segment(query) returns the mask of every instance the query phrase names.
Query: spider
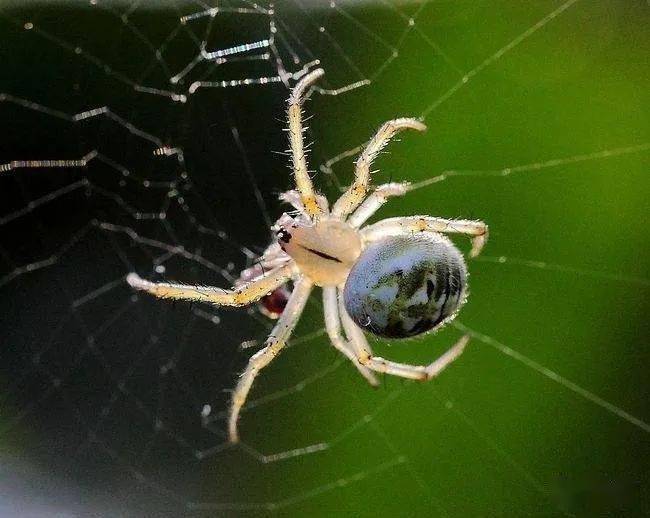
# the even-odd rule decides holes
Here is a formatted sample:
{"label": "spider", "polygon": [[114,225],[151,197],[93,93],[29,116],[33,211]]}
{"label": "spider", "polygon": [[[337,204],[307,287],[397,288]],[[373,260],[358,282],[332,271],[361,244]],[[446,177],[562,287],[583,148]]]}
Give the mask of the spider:
{"label": "spider", "polygon": [[158,297],[206,302],[221,306],[246,306],[274,293],[291,280],[293,288],[264,347],[251,357],[233,392],[228,423],[229,441],[239,441],[237,426],[239,415],[257,375],[282,351],[299,319],[314,285],[322,288],[325,326],[332,345],[349,359],[371,385],[376,386],[378,381],[374,373],[383,373],[416,380],[428,380],[436,376],[461,355],[469,339],[466,335],[429,365],[409,365],[374,356],[363,330],[382,337],[407,338],[438,329],[451,320],[465,301],[467,270],[462,254],[443,233],[462,233],[472,237],[471,257],[479,253],[487,239],[488,227],[480,221],[442,219],[425,215],[389,218],[367,226],[362,225],[391,197],[405,195],[409,190],[409,183],[390,183],[379,186],[369,193],[372,162],[395,134],[406,129],[422,131],[427,127],[414,118],[398,118],[384,123],[365,147],[356,161],[354,181],[331,208],[325,197],[315,191],[308,170],[303,139],[302,108],[324,71],[319,68],[307,74],[295,85],[288,99],[288,132],[296,189],[283,193],[281,199],[294,207],[296,212],[282,214],[272,228],[277,238],[264,252],[256,266],[244,271],[235,286],[228,290],[208,286],[146,281],[133,272],[126,277],[130,286]]}

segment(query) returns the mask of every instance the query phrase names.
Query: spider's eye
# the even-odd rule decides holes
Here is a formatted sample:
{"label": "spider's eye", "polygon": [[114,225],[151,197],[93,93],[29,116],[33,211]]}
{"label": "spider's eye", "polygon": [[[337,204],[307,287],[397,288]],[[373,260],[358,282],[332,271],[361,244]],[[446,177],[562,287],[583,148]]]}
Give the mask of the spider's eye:
{"label": "spider's eye", "polygon": [[439,327],[453,316],[465,300],[465,293],[467,272],[463,257],[450,241],[440,235],[420,234],[411,236],[388,237],[373,244],[364,250],[349,273],[344,290],[345,307],[351,318],[362,328],[380,336],[395,338],[405,338],[417,335]]}
{"label": "spider's eye", "polygon": [[291,239],[291,235],[288,231],[283,228],[281,228],[277,233],[278,240],[283,243],[289,243]]}

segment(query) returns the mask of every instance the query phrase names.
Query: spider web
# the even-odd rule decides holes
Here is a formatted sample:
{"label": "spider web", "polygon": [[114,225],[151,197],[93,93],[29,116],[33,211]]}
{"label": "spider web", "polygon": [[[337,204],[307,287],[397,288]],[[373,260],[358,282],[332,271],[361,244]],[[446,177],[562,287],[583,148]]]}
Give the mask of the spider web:
{"label": "spider web", "polygon": [[[445,2],[360,4],[356,2],[92,2],[6,6],[0,12],[3,36],[0,108],[5,121],[0,158],[0,288],[3,491],[3,514],[200,515],[251,513],[390,515],[557,515],[648,512],[648,407],[647,361],[648,239],[642,220],[647,211],[650,135],[638,115],[649,102],[642,66],[648,49],[646,3],[591,3],[577,0],[516,3]],[[438,380],[422,386],[386,378],[374,392],[326,342],[319,298],[312,297],[288,350],[259,377],[241,421],[242,444],[227,444],[223,418],[236,377],[273,325],[254,308],[242,311],[163,302],[132,293],[123,280],[131,270],[149,278],[227,286],[254,260],[270,239],[269,226],[283,210],[276,195],[290,187],[283,119],[287,88],[318,63],[326,69],[326,79],[308,106],[314,180],[332,199],[349,182],[353,157],[380,122],[399,115],[420,115],[431,128],[425,137],[407,135],[382,162],[375,181],[411,180],[414,192],[388,205],[379,215],[418,214],[485,219],[493,231],[485,255],[470,263],[472,293],[467,306],[450,329],[417,342],[374,345],[397,360],[423,362],[437,356],[462,332],[474,337],[464,357]]]}

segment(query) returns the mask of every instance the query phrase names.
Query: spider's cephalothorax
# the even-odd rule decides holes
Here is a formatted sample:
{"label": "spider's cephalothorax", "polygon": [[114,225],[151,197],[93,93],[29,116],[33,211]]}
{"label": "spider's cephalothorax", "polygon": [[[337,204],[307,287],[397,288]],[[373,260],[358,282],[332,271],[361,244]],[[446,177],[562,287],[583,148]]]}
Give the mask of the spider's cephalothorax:
{"label": "spider's cephalothorax", "polygon": [[344,290],[344,301],[347,312],[357,325],[377,335],[392,338],[407,338],[432,330],[442,325],[455,314],[465,299],[465,293],[467,272],[463,257],[449,240],[438,234],[425,233],[416,235],[388,237],[370,245],[361,255],[349,273]]}
{"label": "spider's cephalothorax", "polygon": [[328,286],[335,287],[345,282],[348,274],[360,255],[362,243],[358,230],[353,228],[347,223],[338,219],[322,218],[314,223],[303,223],[285,214],[280,219],[276,225],[280,228],[277,232],[278,242],[281,249],[293,259],[298,267],[315,285],[323,287]]}
{"label": "spider's cephalothorax", "polygon": [[279,318],[263,348],[252,356],[233,393],[228,428],[230,441],[238,441],[237,420],[256,376],[285,346],[302,312],[314,286],[322,286],[325,327],[332,345],[349,359],[372,386],[378,383],[375,373],[385,373],[410,379],[425,380],[435,377],[462,353],[469,337],[465,336],[435,361],[427,365],[412,365],[391,361],[374,355],[362,330],[389,337],[408,337],[439,328],[452,318],[465,300],[467,271],[462,255],[442,233],[459,233],[471,236],[473,244],[470,256],[478,255],[487,238],[487,226],[479,221],[451,220],[427,216],[411,216],[385,219],[367,226],[362,226],[389,198],[406,194],[410,186],[405,183],[382,184],[370,192],[371,163],[395,134],[406,129],[424,131],[425,124],[413,118],[395,119],[384,123],[363,150],[356,162],[354,181],[331,208],[325,198],[314,189],[308,170],[303,142],[302,107],[314,84],[324,73],[321,68],[305,75],[292,90],[288,105],[288,130],[296,189],[282,194],[281,198],[297,209],[294,216],[283,214],[274,225],[277,238],[265,251],[254,266],[243,271],[240,278],[230,290],[212,287],[148,281],[131,272],[126,279],[131,286],[159,297],[205,302],[223,306],[244,306],[278,294],[278,289],[292,281],[293,288],[284,308],[270,312]]}

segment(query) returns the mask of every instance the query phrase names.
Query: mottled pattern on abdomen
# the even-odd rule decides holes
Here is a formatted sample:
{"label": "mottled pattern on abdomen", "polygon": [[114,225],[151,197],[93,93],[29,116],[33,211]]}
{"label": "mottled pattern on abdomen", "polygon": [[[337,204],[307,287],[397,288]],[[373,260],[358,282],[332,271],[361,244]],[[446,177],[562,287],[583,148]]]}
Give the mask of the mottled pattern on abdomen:
{"label": "mottled pattern on abdomen", "polygon": [[430,233],[421,233],[408,236],[388,237],[374,243],[364,250],[349,273],[344,290],[344,301],[346,309],[351,317],[361,328],[380,336],[395,338],[407,338],[432,330],[453,317],[465,299],[467,270],[462,255],[448,239],[441,235]]}

